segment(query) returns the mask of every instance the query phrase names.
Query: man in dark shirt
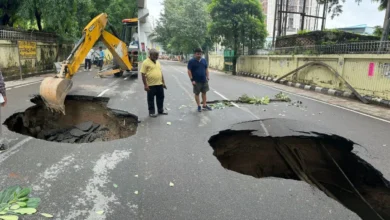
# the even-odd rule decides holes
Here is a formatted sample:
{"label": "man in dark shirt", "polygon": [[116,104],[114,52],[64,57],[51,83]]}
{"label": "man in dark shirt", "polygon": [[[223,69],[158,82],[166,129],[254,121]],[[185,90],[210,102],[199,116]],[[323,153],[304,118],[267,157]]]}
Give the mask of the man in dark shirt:
{"label": "man in dark shirt", "polygon": [[200,103],[200,101],[199,94],[202,93],[202,99],[203,109],[206,110],[212,110],[206,103],[207,99],[206,94],[209,90],[209,83],[208,85],[209,78],[209,74],[207,61],[203,58],[202,57],[202,50],[201,48],[197,48],[194,52],[195,52],[194,57],[188,63],[188,74],[192,83],[193,87],[193,91],[195,95],[195,99],[198,107],[198,112],[201,112],[202,110]]}

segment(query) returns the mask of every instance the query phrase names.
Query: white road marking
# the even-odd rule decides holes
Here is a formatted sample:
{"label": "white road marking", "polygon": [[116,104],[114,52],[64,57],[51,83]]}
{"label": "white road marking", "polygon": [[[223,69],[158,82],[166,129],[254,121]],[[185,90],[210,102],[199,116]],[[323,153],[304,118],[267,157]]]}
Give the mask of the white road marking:
{"label": "white road marking", "polygon": [[9,157],[18,152],[20,147],[24,144],[31,140],[32,139],[33,139],[32,137],[28,137],[24,139],[13,146],[9,148],[10,149],[5,152],[1,154],[0,155],[0,163],[1,163],[7,159]]}
{"label": "white road marking", "polygon": [[[213,91],[215,93],[221,97],[226,100],[230,100],[224,96],[215,90],[216,89],[211,88]],[[238,108],[239,108],[241,107],[236,104],[237,103],[231,102],[231,103],[231,104]]]}
{"label": "white road marking", "polygon": [[[256,119],[260,119],[260,118],[248,109],[244,109],[237,105],[236,103],[232,102],[231,103],[231,104],[240,109],[250,114],[256,118]],[[262,121],[260,121],[260,124],[263,129],[265,134],[268,136],[269,136],[269,133],[267,129]],[[229,99],[225,97],[225,96],[218,92],[214,89],[211,88],[213,91],[215,93],[221,97],[226,100],[230,100]]]}
{"label": "white road marking", "polygon": [[19,88],[31,85],[36,84],[42,81],[36,81],[38,82],[33,82],[20,85],[12,87],[13,88]]}
{"label": "white road marking", "polygon": [[6,91],[13,89],[11,88],[6,88]]}
{"label": "white road marking", "polygon": [[98,95],[97,97],[101,97],[103,95],[108,91],[111,89],[107,89],[105,90]]}

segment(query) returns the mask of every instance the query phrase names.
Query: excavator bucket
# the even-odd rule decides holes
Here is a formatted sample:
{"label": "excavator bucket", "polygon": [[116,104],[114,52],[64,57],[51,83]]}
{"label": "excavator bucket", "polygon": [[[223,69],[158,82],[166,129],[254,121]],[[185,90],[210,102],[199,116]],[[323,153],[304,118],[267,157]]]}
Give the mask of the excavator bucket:
{"label": "excavator bucket", "polygon": [[65,107],[64,102],[68,92],[69,92],[73,85],[73,83],[70,79],[53,77],[46,77],[42,82],[40,86],[40,95],[42,98],[45,104],[50,110],[63,113],[65,116]]}

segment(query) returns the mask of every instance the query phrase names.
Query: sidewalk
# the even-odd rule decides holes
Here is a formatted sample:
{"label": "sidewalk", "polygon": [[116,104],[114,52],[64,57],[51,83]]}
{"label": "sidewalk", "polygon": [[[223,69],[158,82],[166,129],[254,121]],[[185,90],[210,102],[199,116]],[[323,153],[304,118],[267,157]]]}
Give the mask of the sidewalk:
{"label": "sidewalk", "polygon": [[48,74],[44,74],[36,76],[26,78],[22,80],[5,81],[6,88],[8,89],[19,86],[24,85],[36,83],[41,81],[46,77],[50,76],[54,76],[56,74],[52,73],[46,73]]}

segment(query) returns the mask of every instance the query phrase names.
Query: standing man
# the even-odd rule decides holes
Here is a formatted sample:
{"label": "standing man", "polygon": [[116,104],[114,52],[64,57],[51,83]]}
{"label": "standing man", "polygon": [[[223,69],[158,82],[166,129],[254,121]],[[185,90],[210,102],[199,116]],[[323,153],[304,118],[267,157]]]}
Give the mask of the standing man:
{"label": "standing man", "polygon": [[[6,106],[7,103],[6,90],[3,76],[1,70],[0,73],[0,95],[1,93],[0,101],[1,104],[0,109],[0,121],[2,121],[1,118],[1,108]],[[5,150],[5,144],[3,138],[2,130],[2,126],[0,122],[0,150]]]}
{"label": "standing man", "polygon": [[[87,71],[87,70],[91,71],[91,67],[92,61],[94,50],[91,48],[86,57],[85,62],[85,69],[83,70]],[[88,66],[88,70],[87,68]]]}
{"label": "standing man", "polygon": [[206,104],[207,100],[206,94],[209,90],[209,83],[208,85],[209,77],[209,73],[207,61],[203,58],[202,57],[202,50],[201,48],[197,48],[194,52],[195,52],[194,57],[188,63],[188,74],[190,79],[193,86],[193,91],[195,95],[195,99],[198,107],[198,112],[201,112],[202,110],[200,103],[200,101],[199,94],[202,93],[202,105],[204,110],[213,110]]}
{"label": "standing man", "polygon": [[165,83],[160,63],[157,60],[160,53],[155,49],[151,49],[149,53],[149,58],[143,61],[141,69],[142,78],[144,85],[144,89],[147,93],[147,99],[149,114],[150,117],[157,117],[155,110],[155,98],[156,96],[157,108],[158,114],[163,115],[167,115],[168,113],[164,111],[163,105],[164,99],[164,88],[166,89]]}
{"label": "standing man", "polygon": [[102,70],[104,58],[105,56],[104,52],[101,46],[99,48],[99,57],[98,64],[100,71]]}

